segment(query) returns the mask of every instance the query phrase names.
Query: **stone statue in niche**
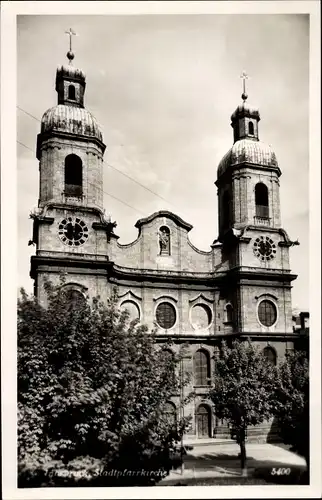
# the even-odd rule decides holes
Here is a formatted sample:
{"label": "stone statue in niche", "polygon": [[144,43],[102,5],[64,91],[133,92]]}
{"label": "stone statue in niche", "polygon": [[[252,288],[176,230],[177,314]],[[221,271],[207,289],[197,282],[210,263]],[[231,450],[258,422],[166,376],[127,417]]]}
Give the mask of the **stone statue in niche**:
{"label": "stone statue in niche", "polygon": [[160,255],[170,255],[170,232],[168,228],[164,226],[160,228],[159,233],[159,241],[160,251]]}

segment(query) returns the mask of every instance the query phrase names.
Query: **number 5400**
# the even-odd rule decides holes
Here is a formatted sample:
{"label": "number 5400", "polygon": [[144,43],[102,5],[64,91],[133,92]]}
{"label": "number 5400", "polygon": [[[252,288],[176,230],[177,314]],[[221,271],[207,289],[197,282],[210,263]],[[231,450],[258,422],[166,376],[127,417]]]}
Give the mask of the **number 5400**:
{"label": "number 5400", "polygon": [[273,467],[271,471],[271,475],[289,475],[291,471],[291,469],[289,468],[277,468]]}

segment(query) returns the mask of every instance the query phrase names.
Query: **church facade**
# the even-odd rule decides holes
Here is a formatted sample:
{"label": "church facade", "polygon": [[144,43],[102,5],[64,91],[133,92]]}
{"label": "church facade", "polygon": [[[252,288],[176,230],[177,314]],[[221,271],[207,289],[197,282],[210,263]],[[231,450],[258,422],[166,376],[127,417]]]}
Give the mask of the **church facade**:
{"label": "church facade", "polygon": [[[93,115],[84,106],[85,74],[72,65],[73,53],[68,52],[69,64],[59,67],[56,74],[57,105],[44,113],[37,139],[37,156],[40,174],[38,208],[33,214],[33,242],[36,246],[36,253],[31,259],[31,272],[35,293],[42,302],[46,302],[44,285],[46,278],[58,285],[61,273],[66,277],[65,287],[75,294],[107,300],[116,285],[120,304],[151,329],[157,324],[159,342],[172,338],[174,350],[184,343],[190,345],[184,360],[184,368],[192,374],[189,390],[195,390],[196,397],[185,409],[185,415],[192,414],[191,438],[214,438],[225,435],[222,424],[216,420],[211,403],[207,398],[218,347],[222,339],[249,339],[260,347],[274,364],[278,362],[293,345],[296,337],[292,324],[291,283],[297,277],[290,272],[289,249],[293,244],[281,224],[279,189],[281,172],[273,149],[259,140],[259,111],[247,104],[247,94],[242,95],[243,101],[232,114],[233,144],[218,166],[216,183],[218,197],[219,227],[218,238],[210,244],[209,251],[198,250],[188,239],[192,226],[170,211],[162,210],[137,221],[137,238],[130,244],[120,245],[114,224],[107,218],[103,206],[103,160],[105,149],[102,133]],[[178,399],[170,403],[174,412],[178,411]]]}

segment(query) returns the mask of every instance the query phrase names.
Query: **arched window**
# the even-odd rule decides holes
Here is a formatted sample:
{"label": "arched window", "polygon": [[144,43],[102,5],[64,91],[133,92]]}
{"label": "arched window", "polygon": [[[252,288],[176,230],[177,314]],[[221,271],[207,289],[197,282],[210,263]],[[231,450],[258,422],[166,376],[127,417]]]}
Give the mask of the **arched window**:
{"label": "arched window", "polygon": [[194,364],[195,386],[206,386],[210,384],[210,360],[209,353],[204,350],[197,350],[194,356]]}
{"label": "arched window", "polygon": [[277,312],[276,307],[274,303],[268,300],[265,300],[261,301],[258,307],[258,317],[261,324],[267,327],[274,325],[277,319]]}
{"label": "arched window", "polygon": [[69,154],[65,159],[65,195],[69,196],[73,196],[77,197],[82,196],[83,192],[83,182],[82,161],[78,156],[74,154]]}
{"label": "arched window", "polygon": [[228,190],[226,190],[223,195],[222,201],[223,219],[223,227],[224,229],[228,229],[231,224],[231,199],[230,194]]}
{"label": "arched window", "polygon": [[168,329],[172,328],[174,325],[176,321],[176,310],[174,306],[170,303],[166,302],[162,302],[157,306],[156,313],[156,320],[158,324],[161,328]]}
{"label": "arched window", "polygon": [[256,212],[256,216],[262,218],[269,218],[268,194],[268,189],[266,185],[262,183],[258,183],[255,187],[255,196]]}
{"label": "arched window", "polygon": [[68,99],[73,100],[77,99],[76,98],[75,90],[75,86],[73,85],[69,85],[68,90]]}
{"label": "arched window", "polygon": [[86,304],[86,300],[83,294],[78,290],[70,288],[66,289],[63,289],[62,291],[65,303],[68,304],[68,310],[73,310],[84,307]]}
{"label": "arched window", "polygon": [[225,309],[226,314],[225,317],[225,321],[228,323],[232,323],[234,320],[234,313],[233,308],[231,304],[227,304],[226,307],[226,311]]}
{"label": "arched window", "polygon": [[253,122],[249,122],[248,126],[249,128],[249,135],[254,135],[254,126]]}
{"label": "arched window", "polygon": [[170,423],[171,427],[176,428],[177,420],[177,412],[175,404],[172,402],[167,402],[165,406],[164,413],[167,420]]}
{"label": "arched window", "polygon": [[265,347],[263,351],[263,353],[266,358],[269,362],[275,366],[277,358],[275,350],[271,347]]}
{"label": "arched window", "polygon": [[159,255],[170,255],[170,249],[171,251],[170,244],[170,231],[168,227],[166,226],[161,226],[159,230],[159,243],[160,251]]}

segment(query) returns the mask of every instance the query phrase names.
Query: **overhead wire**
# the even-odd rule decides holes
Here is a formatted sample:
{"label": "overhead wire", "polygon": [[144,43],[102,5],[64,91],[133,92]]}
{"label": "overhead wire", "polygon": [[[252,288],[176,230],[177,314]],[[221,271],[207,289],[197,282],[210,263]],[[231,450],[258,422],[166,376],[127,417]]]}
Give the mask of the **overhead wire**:
{"label": "overhead wire", "polygon": [[[116,167],[103,159],[103,162],[112,169],[116,171],[125,177],[129,179],[138,185],[164,201],[165,201],[175,207],[175,205],[171,202],[146,186],[132,177]],[[17,105],[16,107],[21,111],[32,118],[41,123],[41,120],[40,120],[32,114],[24,109]]]}
{"label": "overhead wire", "polygon": [[[98,188],[101,191],[111,197],[120,202],[126,206],[143,215],[145,215],[142,211],[125,202],[124,201],[101,188]],[[36,153],[33,149],[21,142],[22,141],[17,140],[16,142],[30,151],[34,154],[36,154]],[[97,188],[97,187],[95,184],[88,182],[88,184],[89,184]]]}

